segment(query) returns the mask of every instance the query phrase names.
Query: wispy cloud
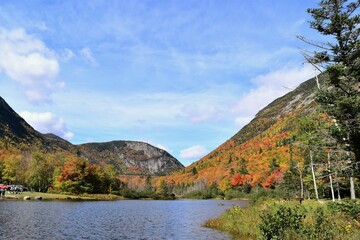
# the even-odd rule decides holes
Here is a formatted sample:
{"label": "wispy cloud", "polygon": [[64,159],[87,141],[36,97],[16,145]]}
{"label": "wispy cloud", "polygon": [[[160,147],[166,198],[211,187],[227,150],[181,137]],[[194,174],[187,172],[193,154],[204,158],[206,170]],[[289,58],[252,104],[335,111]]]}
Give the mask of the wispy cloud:
{"label": "wispy cloud", "polygon": [[45,31],[49,30],[49,29],[46,24],[46,23],[42,21],[40,22],[30,21],[29,24],[32,27],[41,31]]}
{"label": "wispy cloud", "polygon": [[[195,123],[202,123],[217,122],[228,117],[229,112],[230,102],[235,100],[238,92],[242,88],[238,86],[224,84],[209,87],[200,91],[184,92],[130,92],[126,93],[91,91],[78,91],[70,90],[56,96],[56,100],[62,103],[60,107],[66,112],[77,112],[78,119],[72,118],[78,125],[88,126],[100,125],[110,127],[123,128],[127,128],[131,127],[135,129],[152,128],[159,126],[166,127],[179,127]],[[89,116],[96,116],[96,121],[94,118]],[[82,108],[82,111],[77,111]]]}
{"label": "wispy cloud", "polygon": [[182,109],[180,115],[183,116],[191,121],[191,122],[198,123],[210,121],[219,120],[223,118],[224,112],[227,110],[223,108],[226,106],[221,106],[222,104],[218,101],[221,99],[212,99],[216,101],[210,102],[212,101],[206,102],[207,101],[201,102],[199,101],[191,103],[186,103]]}
{"label": "wispy cloud", "polygon": [[48,133],[52,133],[61,137],[65,139],[70,140],[74,137],[74,133],[73,133],[68,129],[67,125],[63,119],[57,116],[50,112],[41,112],[43,113],[36,112],[32,112],[24,111],[19,113],[30,125],[40,132],[45,134]]}
{"label": "wispy cloud", "polygon": [[273,71],[266,74],[260,75],[253,79],[252,81],[255,85],[255,87],[241,97],[233,107],[231,110],[237,116],[235,120],[235,124],[241,127],[245,124],[247,119],[251,119],[256,113],[267,105],[272,101],[281,96],[294,89],[301,83],[313,77],[318,74],[312,66],[308,65],[304,65],[302,68],[296,67],[285,68]]}
{"label": "wispy cloud", "polygon": [[75,53],[71,50],[67,48],[60,50],[58,54],[58,58],[62,61],[64,62],[68,62],[69,61],[75,57],[76,57]]}
{"label": "wispy cloud", "polygon": [[169,152],[167,153],[172,153],[172,150],[167,146],[163,144],[155,143],[154,141],[148,140],[139,140],[141,141],[149,144],[163,150]]}
{"label": "wispy cloud", "polygon": [[57,80],[60,69],[59,64],[53,52],[45,46],[45,44],[39,39],[26,33],[24,29],[20,28],[11,30],[0,28],[0,55],[2,56],[0,59],[0,69],[10,78],[20,84],[27,99],[32,102],[39,103],[50,101],[50,97],[53,92],[61,89],[64,85],[64,83]]}
{"label": "wispy cloud", "polygon": [[200,145],[196,145],[182,150],[180,152],[180,157],[184,159],[199,159],[205,156],[208,152],[208,150],[204,147]]}
{"label": "wispy cloud", "polygon": [[80,54],[83,59],[88,63],[92,65],[96,65],[97,63],[97,62],[93,55],[92,51],[89,48],[85,47],[87,48],[83,48],[80,50]]}

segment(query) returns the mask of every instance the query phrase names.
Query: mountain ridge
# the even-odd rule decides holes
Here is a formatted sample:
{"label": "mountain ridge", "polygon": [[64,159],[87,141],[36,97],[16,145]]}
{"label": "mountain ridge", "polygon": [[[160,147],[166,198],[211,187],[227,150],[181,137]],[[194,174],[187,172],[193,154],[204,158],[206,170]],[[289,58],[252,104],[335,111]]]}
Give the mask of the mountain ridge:
{"label": "mountain ridge", "polygon": [[[132,141],[116,140],[108,142],[96,143],[73,144],[66,140],[52,133],[43,134],[37,131],[12,109],[2,97],[0,97],[0,139],[3,139],[7,144],[22,145],[28,148],[35,146],[47,152],[55,153],[60,151],[69,153],[85,159],[94,164],[107,163],[113,164],[120,173],[133,173],[159,175],[165,174],[175,170],[182,169],[184,166],[174,157],[164,150],[158,148],[147,143],[136,141]],[[119,145],[115,148],[113,147],[114,143]]]}

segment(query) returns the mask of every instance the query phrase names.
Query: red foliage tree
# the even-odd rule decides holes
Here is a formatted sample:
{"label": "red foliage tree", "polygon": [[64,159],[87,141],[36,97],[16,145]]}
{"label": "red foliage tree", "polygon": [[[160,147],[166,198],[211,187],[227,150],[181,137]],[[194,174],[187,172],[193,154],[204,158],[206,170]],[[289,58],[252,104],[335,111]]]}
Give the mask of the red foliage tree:
{"label": "red foliage tree", "polygon": [[232,186],[243,186],[245,184],[251,184],[251,180],[252,180],[251,176],[247,174],[241,174],[237,173],[231,178],[231,182]]}
{"label": "red foliage tree", "polygon": [[276,183],[278,183],[283,177],[283,173],[282,169],[278,168],[274,170],[261,185],[264,187],[269,188],[274,188]]}

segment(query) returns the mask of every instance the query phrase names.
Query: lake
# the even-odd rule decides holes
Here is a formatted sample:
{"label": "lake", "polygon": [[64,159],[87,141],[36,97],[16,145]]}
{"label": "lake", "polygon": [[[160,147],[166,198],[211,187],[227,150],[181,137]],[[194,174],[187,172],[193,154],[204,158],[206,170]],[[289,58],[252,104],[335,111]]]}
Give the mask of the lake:
{"label": "lake", "polygon": [[134,200],[78,202],[68,201],[25,201],[3,200],[0,203],[0,239],[87,239],[91,240],[106,239],[208,239],[231,239],[230,235],[201,226],[207,220],[218,216],[233,205],[246,206],[248,201],[210,200],[180,200],[170,201]]}

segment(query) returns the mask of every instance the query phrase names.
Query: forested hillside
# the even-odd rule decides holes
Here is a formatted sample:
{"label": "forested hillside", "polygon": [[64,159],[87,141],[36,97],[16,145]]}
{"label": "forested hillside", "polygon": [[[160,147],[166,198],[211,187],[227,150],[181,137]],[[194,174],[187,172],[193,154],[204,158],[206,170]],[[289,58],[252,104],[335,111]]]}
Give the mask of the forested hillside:
{"label": "forested hillside", "polygon": [[[339,174],[336,179],[340,184],[339,191],[348,194],[348,173],[345,166],[340,167],[336,162],[343,162],[352,156],[346,154],[342,147],[330,136],[329,127],[334,125],[333,119],[320,110],[320,106],[315,100],[317,89],[316,79],[314,78],[303,83],[294,90],[284,96],[277,99],[259,112],[254,119],[231,138],[203,158],[182,170],[174,173],[164,179],[177,188],[183,189],[187,186],[193,186],[197,189],[205,189],[212,184],[216,184],[223,192],[233,189],[237,189],[244,192],[249,192],[256,187],[267,188],[275,188],[279,186],[289,194],[299,196],[305,193],[309,196],[314,194],[314,187],[311,176],[310,154],[314,163],[320,193],[324,196],[329,196],[329,174],[330,168],[328,164],[329,158],[336,166]],[[323,75],[317,80],[323,84]],[[303,183],[303,191],[300,190]],[[333,171],[335,166],[331,167]]]}

